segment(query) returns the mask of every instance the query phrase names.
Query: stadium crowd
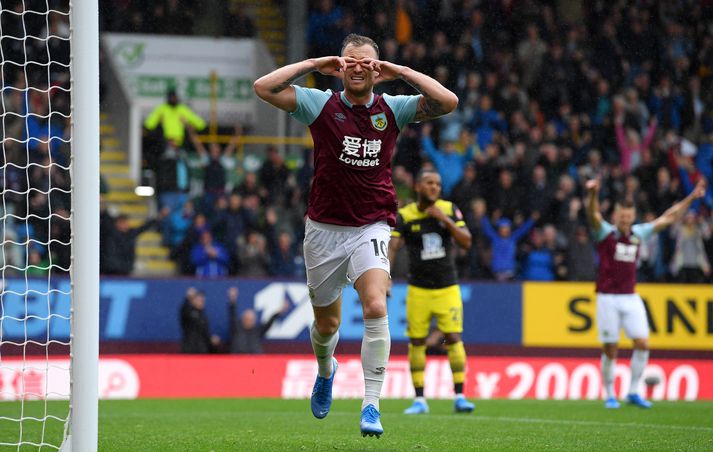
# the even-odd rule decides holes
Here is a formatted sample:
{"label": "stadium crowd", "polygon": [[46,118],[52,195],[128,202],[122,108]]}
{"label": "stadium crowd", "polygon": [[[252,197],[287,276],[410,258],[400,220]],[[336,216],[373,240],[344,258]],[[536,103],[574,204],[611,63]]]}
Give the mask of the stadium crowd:
{"label": "stadium crowd", "polygon": [[[120,0],[122,1],[101,2],[100,13],[100,28],[105,31],[155,34],[188,35],[200,32],[199,17],[206,16],[205,6],[199,0]],[[256,31],[253,21],[247,14],[240,1],[232,0],[216,2],[219,11],[210,18],[222,20],[222,26],[217,27],[213,23],[205,29],[219,35],[229,37],[253,37]]]}
{"label": "stadium crowd", "polygon": [[[423,166],[434,166],[443,177],[443,195],[463,209],[475,246],[458,257],[459,272],[464,279],[593,280],[596,263],[594,244],[585,221],[582,200],[584,181],[594,177],[602,178],[602,207],[609,213],[618,198],[634,201],[641,221],[651,220],[688,192],[701,177],[713,181],[713,26],[713,8],[700,2],[582,2],[582,11],[560,10],[551,1],[341,1],[322,0],[311,4],[308,26],[310,56],[338,54],[342,37],[354,31],[373,37],[381,48],[381,58],[428,73],[460,96],[459,110],[429,125],[409,127],[401,135],[392,173],[401,204],[413,199],[413,177]],[[212,177],[204,177],[205,195],[184,202],[164,220],[164,237],[184,273],[212,277],[226,275],[299,277],[304,272],[300,256],[305,203],[312,173],[310,150],[304,150],[304,165],[297,170],[289,170],[281,153],[269,148],[260,170],[247,173],[240,184],[227,190]],[[640,259],[641,281],[710,282],[713,253],[713,192],[709,185],[708,197],[694,206],[678,226],[649,240],[642,248]],[[205,170],[216,176],[232,170],[217,150],[200,158]],[[414,93],[407,84],[393,82],[383,89],[393,93]],[[337,89],[332,79],[316,77],[317,87]],[[404,277],[403,265],[394,269],[394,277]]]}
{"label": "stadium crowd", "polygon": [[[2,105],[0,127],[2,143],[0,186],[2,194],[0,233],[3,239],[0,260],[4,275],[26,274],[30,276],[45,276],[51,269],[58,274],[68,271],[70,264],[70,229],[69,214],[71,207],[69,166],[70,120],[70,76],[68,68],[70,58],[68,1],[24,2],[18,0],[3,2],[0,20],[2,63]],[[28,14],[24,8],[38,12]]]}

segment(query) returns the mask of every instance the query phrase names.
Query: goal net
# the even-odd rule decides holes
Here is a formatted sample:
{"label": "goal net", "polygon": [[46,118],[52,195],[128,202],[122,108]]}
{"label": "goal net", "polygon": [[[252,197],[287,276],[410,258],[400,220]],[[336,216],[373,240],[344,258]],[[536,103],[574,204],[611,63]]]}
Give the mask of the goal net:
{"label": "goal net", "polygon": [[[88,229],[84,213],[97,211],[77,194],[82,187],[89,191],[93,177],[97,180],[96,197],[98,206],[98,173],[81,181],[76,177],[86,156],[73,152],[81,148],[86,152],[86,137],[82,147],[77,132],[93,137],[91,130],[78,127],[76,109],[77,85],[81,78],[76,61],[77,23],[74,12],[84,0],[71,4],[70,0],[1,0],[0,5],[0,131],[2,139],[0,229],[2,239],[0,255],[0,450],[71,450],[73,423],[78,409],[75,392],[84,377],[77,378],[77,369],[83,368],[76,345],[78,296],[86,296],[86,284],[80,288],[76,274],[87,270],[79,262],[74,238]],[[98,137],[93,151],[98,163]],[[94,113],[98,117],[98,97]]]}

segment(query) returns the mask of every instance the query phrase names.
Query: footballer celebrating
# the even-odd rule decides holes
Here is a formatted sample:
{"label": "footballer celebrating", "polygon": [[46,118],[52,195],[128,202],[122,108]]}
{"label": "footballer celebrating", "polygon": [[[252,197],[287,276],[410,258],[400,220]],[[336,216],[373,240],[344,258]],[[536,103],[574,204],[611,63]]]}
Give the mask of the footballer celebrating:
{"label": "footballer celebrating", "polygon": [[412,379],[416,395],[413,405],[405,410],[405,414],[425,414],[430,410],[424,396],[424,373],[426,361],[426,340],[432,318],[436,319],[438,329],[444,334],[454,385],[455,399],[454,408],[455,412],[472,412],[475,405],[464,398],[463,389],[466,355],[461,337],[462,327],[462,302],[454,258],[453,241],[462,248],[469,249],[471,245],[471,235],[457,206],[451,202],[439,199],[441,192],[441,177],[434,169],[424,169],[418,174],[416,183],[417,201],[407,205],[399,210],[389,249],[389,258],[393,265],[397,250],[405,243],[407,247],[409,262],[408,284],[406,301],[407,335],[410,339],[408,354]]}
{"label": "footballer celebrating", "polygon": [[[386,303],[386,295],[390,281],[390,266],[387,258],[391,226],[395,225],[397,205],[391,174],[391,163],[398,134],[407,123],[435,118],[453,111],[459,102],[455,95],[432,78],[407,67],[380,60],[378,45],[368,37],[351,34],[344,39],[340,56],[325,56],[288,65],[263,76],[254,83],[255,92],[261,99],[289,113],[297,120],[309,126],[314,143],[314,178],[309,195],[305,231],[304,254],[309,292],[315,318],[309,334],[319,368],[311,399],[312,414],[319,419],[327,416],[331,405],[333,381],[338,368],[334,355],[341,317],[342,291],[346,284],[353,283],[362,304],[364,327],[361,355],[365,386],[360,423],[361,435],[378,436],[384,432],[380,421],[379,402],[390,350],[390,339]],[[336,92],[305,88],[293,84],[295,80],[313,71],[341,79],[345,90]],[[402,78],[421,94],[413,96],[376,95],[372,92],[375,84]]]}
{"label": "footballer celebrating", "polygon": [[596,281],[596,312],[599,340],[604,344],[601,359],[601,371],[606,394],[605,408],[616,408],[620,406],[614,391],[615,366],[620,328],[633,342],[633,350],[630,364],[631,376],[627,403],[643,408],[650,408],[652,404],[640,396],[638,391],[640,380],[649,359],[648,335],[649,329],[645,308],[642,299],[635,293],[636,271],[640,243],[653,234],[666,228],[681,218],[693,201],[704,196],[706,190],[702,180],[685,199],[671,207],[655,220],[642,224],[634,224],[636,213],[635,205],[629,202],[616,202],[613,214],[614,225],[604,221],[599,209],[599,180],[589,180],[586,185],[588,193],[587,215],[595,237],[600,261]]}

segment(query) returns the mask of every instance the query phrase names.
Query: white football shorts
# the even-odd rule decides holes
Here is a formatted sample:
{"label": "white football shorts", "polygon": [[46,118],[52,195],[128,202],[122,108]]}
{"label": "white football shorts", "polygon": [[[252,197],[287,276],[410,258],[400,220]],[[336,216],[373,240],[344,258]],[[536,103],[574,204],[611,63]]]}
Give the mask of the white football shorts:
{"label": "white football shorts", "polygon": [[312,305],[318,307],[328,306],[337,299],[346,285],[355,281],[368,270],[376,268],[382,269],[390,274],[390,265],[387,254],[391,231],[387,223],[383,222],[357,227],[342,226],[320,223],[307,218],[305,229],[304,254],[308,287]]}
{"label": "white football shorts", "polygon": [[620,330],[622,326],[627,337],[631,339],[643,339],[649,337],[649,329],[645,307],[641,297],[637,294],[609,294],[597,293],[596,303],[597,323],[599,339],[603,343],[618,343]]}

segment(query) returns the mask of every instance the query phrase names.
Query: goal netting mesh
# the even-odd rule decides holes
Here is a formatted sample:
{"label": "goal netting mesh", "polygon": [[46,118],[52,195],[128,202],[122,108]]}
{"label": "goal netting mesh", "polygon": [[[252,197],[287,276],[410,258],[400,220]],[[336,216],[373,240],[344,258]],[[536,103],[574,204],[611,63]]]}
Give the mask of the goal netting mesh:
{"label": "goal netting mesh", "polygon": [[66,435],[69,416],[70,376],[71,245],[71,179],[70,16],[69,0],[0,0],[0,50],[2,159],[1,164],[2,201],[0,205],[2,247],[0,257],[0,450],[59,450]]}

